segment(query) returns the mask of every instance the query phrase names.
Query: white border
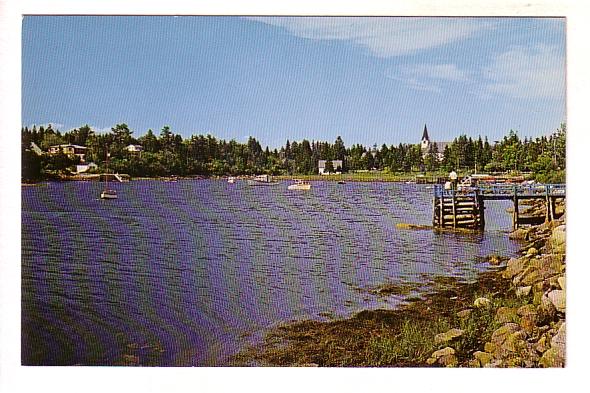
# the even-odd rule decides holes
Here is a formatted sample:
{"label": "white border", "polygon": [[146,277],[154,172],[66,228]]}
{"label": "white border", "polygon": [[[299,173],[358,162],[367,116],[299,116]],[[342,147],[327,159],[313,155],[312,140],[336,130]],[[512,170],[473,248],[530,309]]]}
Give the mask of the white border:
{"label": "white border", "polygon": [[[586,310],[585,281],[588,276],[587,259],[580,252],[587,241],[584,224],[588,222],[584,184],[588,175],[583,160],[590,145],[587,115],[590,66],[588,59],[589,13],[583,1],[528,1],[472,0],[393,2],[292,0],[280,2],[273,0],[206,2],[168,1],[125,1],[120,0],[82,1],[0,0],[0,62],[2,69],[0,80],[0,230],[0,392],[35,392],[180,391],[187,390],[224,392],[261,391],[311,391],[368,392],[384,389],[388,391],[433,391],[442,392],[479,391],[488,392],[540,389],[544,391],[579,391],[578,379],[587,368]],[[565,370],[467,370],[397,369],[319,369],[157,368],[21,367],[20,361],[20,152],[20,33],[21,14],[61,14],[270,15],[342,15],[563,16],[567,16],[568,102],[568,320],[568,365]]]}

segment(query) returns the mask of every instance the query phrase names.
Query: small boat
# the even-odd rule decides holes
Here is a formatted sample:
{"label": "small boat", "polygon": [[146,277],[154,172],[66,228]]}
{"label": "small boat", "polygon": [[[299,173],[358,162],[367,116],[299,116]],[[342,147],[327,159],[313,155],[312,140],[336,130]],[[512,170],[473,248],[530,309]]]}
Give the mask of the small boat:
{"label": "small boat", "polygon": [[[105,178],[104,188],[100,195],[101,200],[102,199],[117,199],[117,194],[116,190],[110,189],[109,190],[108,185],[109,175],[107,174],[106,173]],[[108,174],[108,165],[110,154],[107,150],[106,160],[106,164],[107,172]]]}
{"label": "small boat", "polygon": [[116,199],[118,198],[116,190],[108,189],[106,189],[102,191],[100,197],[102,199]]}
{"label": "small boat", "polygon": [[310,190],[311,186],[311,183],[308,182],[300,179],[295,179],[295,183],[288,186],[288,190]]}
{"label": "small boat", "polygon": [[280,182],[273,180],[272,176],[268,175],[260,175],[258,176],[257,176],[252,179],[247,179],[247,183],[248,185],[257,186],[264,186],[280,184],[278,183]]}
{"label": "small boat", "polygon": [[338,183],[339,184],[345,184],[347,183],[343,180],[339,180]]}
{"label": "small boat", "polygon": [[231,184],[234,184],[236,180],[235,178],[230,176],[230,178],[229,176],[227,182]]}

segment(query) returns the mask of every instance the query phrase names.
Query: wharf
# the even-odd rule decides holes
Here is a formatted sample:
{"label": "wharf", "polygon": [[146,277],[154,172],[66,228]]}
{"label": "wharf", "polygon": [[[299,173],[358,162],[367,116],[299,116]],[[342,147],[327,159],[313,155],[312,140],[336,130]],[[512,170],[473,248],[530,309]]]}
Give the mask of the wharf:
{"label": "wharf", "polygon": [[519,211],[519,200],[545,200],[546,210],[545,220],[550,221],[556,218],[555,208],[556,200],[566,198],[566,189],[565,184],[543,184],[521,185],[499,184],[485,184],[474,187],[463,187],[458,190],[445,190],[443,186],[437,183],[434,187],[433,206],[433,226],[441,228],[467,228],[484,230],[485,224],[485,201],[510,200],[514,202],[513,219],[513,228],[517,229],[521,225],[527,225],[535,223],[536,219],[531,217],[521,215]]}

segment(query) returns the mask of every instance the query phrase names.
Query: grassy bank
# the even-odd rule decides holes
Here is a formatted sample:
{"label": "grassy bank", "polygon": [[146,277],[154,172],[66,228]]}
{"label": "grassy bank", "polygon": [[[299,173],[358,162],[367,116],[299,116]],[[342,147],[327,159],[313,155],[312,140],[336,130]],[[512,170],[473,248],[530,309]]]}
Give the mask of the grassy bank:
{"label": "grassy bank", "polygon": [[469,309],[475,299],[481,296],[491,297],[496,305],[513,305],[515,300],[503,296],[509,288],[509,284],[494,273],[484,273],[476,283],[462,284],[449,279],[446,288],[396,310],[385,310],[363,311],[348,319],[327,322],[307,321],[284,325],[271,332],[261,345],[250,348],[233,358],[234,365],[290,366],[299,365],[316,365],[326,367],[351,366],[402,366],[409,367],[428,366],[427,360],[433,352],[444,347],[444,343],[436,343],[433,338],[439,333],[448,331],[452,326],[460,326],[465,332],[459,343],[458,358],[466,361],[474,347],[482,347],[498,325],[494,323],[491,309],[479,309],[462,318],[461,312]]}
{"label": "grassy bank", "polygon": [[[418,174],[410,172],[406,173],[393,173],[378,171],[371,171],[369,172],[359,172],[339,174],[323,175],[287,175],[275,176],[275,179],[283,180],[300,179],[311,181],[335,181],[358,182],[401,182],[414,181]],[[437,177],[441,177],[448,176],[448,174],[433,174],[429,173],[425,177],[430,178],[434,176]]]}

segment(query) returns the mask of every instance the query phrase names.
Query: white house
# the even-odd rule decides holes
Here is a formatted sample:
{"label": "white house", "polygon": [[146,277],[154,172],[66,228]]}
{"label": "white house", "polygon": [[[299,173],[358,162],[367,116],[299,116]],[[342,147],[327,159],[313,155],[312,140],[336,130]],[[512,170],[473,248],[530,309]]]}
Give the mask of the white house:
{"label": "white house", "polygon": [[96,164],[91,162],[92,163],[76,165],[75,167],[76,171],[76,173],[82,173],[86,172],[91,169],[97,169],[98,167]]}
{"label": "white house", "polygon": [[128,152],[133,153],[139,153],[143,151],[143,147],[140,145],[130,144],[125,148]]}
{"label": "white house", "polygon": [[[334,171],[334,173],[340,174],[342,172],[343,164],[342,160],[331,160]],[[318,170],[319,174],[323,175],[327,175],[330,173],[326,172],[325,173],[325,168],[327,160],[319,160],[318,163]]]}
{"label": "white house", "polygon": [[49,153],[53,155],[62,152],[67,155],[71,155],[78,156],[82,162],[84,162],[87,149],[87,147],[78,145],[70,144],[63,144],[61,145],[54,145],[49,148]]}

